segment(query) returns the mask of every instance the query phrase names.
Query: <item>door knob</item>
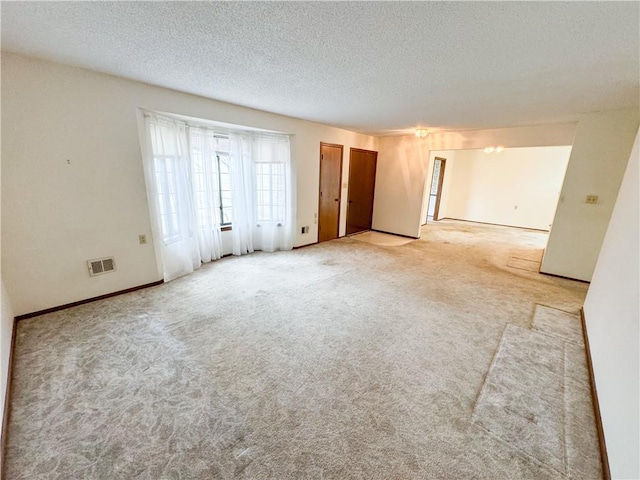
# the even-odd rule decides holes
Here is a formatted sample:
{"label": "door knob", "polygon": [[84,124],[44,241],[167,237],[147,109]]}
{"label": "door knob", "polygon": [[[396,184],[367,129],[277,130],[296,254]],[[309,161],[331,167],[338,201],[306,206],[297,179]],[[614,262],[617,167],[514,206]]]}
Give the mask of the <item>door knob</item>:
{"label": "door knob", "polygon": [[337,202],[340,200],[337,198],[336,198],[333,200]]}

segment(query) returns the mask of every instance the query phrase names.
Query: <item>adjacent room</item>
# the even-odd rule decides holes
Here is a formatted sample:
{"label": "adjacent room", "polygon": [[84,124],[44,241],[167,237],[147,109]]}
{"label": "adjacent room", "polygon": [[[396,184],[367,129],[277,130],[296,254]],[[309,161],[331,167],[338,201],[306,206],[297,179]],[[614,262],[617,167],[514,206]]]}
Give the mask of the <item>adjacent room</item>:
{"label": "adjacent room", "polygon": [[[572,146],[505,148],[501,146],[490,146],[483,149],[431,151],[430,154],[422,206],[421,224],[425,225],[445,219],[453,219],[486,224],[500,225],[549,232],[552,226]],[[512,260],[523,268],[539,270],[546,242],[531,258]]]}
{"label": "adjacent room", "polygon": [[2,311],[0,341],[2,418],[1,473],[5,479],[67,478],[230,479],[640,479],[639,316],[640,5],[632,2],[15,2],[1,4],[1,241]]}
{"label": "adjacent room", "polygon": [[519,148],[507,149],[499,146],[472,150],[434,151],[430,153],[429,172],[425,186],[422,220],[423,224],[443,218],[447,218],[547,231],[551,228],[571,150],[571,146]]}

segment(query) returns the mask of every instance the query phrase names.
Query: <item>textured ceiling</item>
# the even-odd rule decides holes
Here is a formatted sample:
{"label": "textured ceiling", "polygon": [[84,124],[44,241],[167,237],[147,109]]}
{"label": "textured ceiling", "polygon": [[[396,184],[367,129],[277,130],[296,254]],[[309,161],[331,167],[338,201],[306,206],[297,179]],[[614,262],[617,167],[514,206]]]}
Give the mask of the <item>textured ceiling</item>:
{"label": "textured ceiling", "polygon": [[237,104],[369,133],[383,134],[420,125],[445,129],[498,127],[574,121],[580,113],[638,105],[640,68],[640,4],[606,2],[530,3],[497,2],[145,2],[2,2],[2,49],[111,74]]}

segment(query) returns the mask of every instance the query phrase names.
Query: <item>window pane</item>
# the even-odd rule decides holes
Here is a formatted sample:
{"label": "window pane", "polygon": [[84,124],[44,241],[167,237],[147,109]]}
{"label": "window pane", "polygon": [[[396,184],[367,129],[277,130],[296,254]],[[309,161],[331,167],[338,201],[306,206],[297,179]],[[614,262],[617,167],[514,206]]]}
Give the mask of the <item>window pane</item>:
{"label": "window pane", "polygon": [[220,189],[223,190],[228,190],[228,192],[231,188],[230,176],[227,174],[221,174],[220,177]]}
{"label": "window pane", "polygon": [[284,223],[285,215],[285,201],[286,197],[285,186],[285,164],[276,162],[266,162],[266,160],[274,157],[274,150],[271,145],[265,143],[261,146],[259,163],[255,163],[256,183],[256,205],[257,219],[259,223],[276,225]]}
{"label": "window pane", "polygon": [[191,128],[191,172],[193,191],[193,196],[197,213],[197,217],[202,227],[206,228],[213,223],[229,224],[231,220],[231,185],[229,155],[229,142],[228,137],[216,134],[211,130],[199,128]]}
{"label": "window pane", "polygon": [[178,227],[178,212],[176,202],[176,179],[174,174],[175,168],[173,164],[178,160],[174,157],[163,155],[157,155],[153,157],[156,176],[156,183],[160,221],[162,230],[163,240],[166,244],[172,243],[180,238]]}
{"label": "window pane", "polygon": [[226,207],[228,208],[223,208],[223,216],[222,223],[225,224],[231,224],[232,222],[231,211],[230,207]]}
{"label": "window pane", "polygon": [[[231,224],[231,207],[232,201],[231,188],[230,161],[228,151],[222,152],[218,150],[216,153],[216,157],[218,172],[218,187],[219,191],[218,201],[220,205],[221,213],[221,224],[226,225]],[[216,148],[219,149],[225,145],[221,138],[216,138]],[[226,143],[228,147],[228,138]]]}
{"label": "window pane", "polygon": [[430,193],[433,195],[437,194],[437,192],[441,167],[441,161],[439,160],[435,160],[434,164],[432,180],[431,191]]}

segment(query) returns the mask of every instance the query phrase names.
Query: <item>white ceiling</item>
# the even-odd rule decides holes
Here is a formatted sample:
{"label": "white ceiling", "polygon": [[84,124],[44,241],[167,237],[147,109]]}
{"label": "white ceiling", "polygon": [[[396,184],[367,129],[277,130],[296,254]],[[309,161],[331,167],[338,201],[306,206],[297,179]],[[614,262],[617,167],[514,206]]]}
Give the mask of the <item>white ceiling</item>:
{"label": "white ceiling", "polygon": [[368,133],[384,134],[420,125],[445,129],[485,128],[575,121],[580,113],[639,105],[640,84],[640,2],[585,2],[451,2],[2,2],[2,49],[103,72],[224,101]]}

